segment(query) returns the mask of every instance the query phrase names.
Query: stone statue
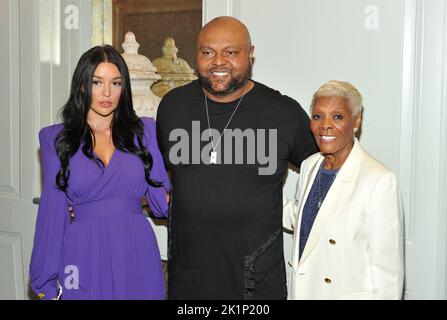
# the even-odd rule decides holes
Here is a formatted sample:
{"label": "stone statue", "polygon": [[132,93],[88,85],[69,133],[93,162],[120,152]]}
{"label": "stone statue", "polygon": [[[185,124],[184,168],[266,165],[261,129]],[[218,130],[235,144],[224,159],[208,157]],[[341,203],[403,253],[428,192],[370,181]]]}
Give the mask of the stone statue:
{"label": "stone statue", "polygon": [[130,75],[133,102],[134,108],[138,116],[146,116],[156,118],[157,109],[161,99],[155,95],[153,93],[150,89],[152,84],[162,78],[156,73],[157,69],[147,57],[138,54],[138,49],[140,46],[137,42],[135,36],[132,32],[128,32],[125,36],[125,40],[122,45],[124,52],[122,55],[128,67]]}
{"label": "stone statue", "polygon": [[178,48],[175,46],[175,42],[172,37],[168,37],[164,42],[164,46],[162,50],[163,56],[154,60],[153,63],[157,69],[162,80],[156,83],[152,86],[152,90],[157,96],[162,97],[169,91],[172,89],[186,84],[198,78],[194,75],[194,71],[185,60],[177,57]]}

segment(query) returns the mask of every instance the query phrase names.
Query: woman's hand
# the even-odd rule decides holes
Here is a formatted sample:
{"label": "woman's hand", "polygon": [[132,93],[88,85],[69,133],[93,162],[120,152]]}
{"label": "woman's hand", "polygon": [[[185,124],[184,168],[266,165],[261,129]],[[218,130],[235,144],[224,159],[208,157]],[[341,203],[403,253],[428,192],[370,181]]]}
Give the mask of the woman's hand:
{"label": "woman's hand", "polygon": [[169,203],[170,199],[170,195],[165,192],[165,195],[167,203]]}

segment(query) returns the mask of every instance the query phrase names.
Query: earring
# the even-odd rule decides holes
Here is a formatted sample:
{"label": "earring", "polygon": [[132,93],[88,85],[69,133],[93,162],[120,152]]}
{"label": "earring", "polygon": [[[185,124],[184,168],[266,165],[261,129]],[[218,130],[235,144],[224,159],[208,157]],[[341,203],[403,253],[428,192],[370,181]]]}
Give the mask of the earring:
{"label": "earring", "polygon": [[354,128],[353,130],[355,134],[356,133],[358,132],[358,128]]}

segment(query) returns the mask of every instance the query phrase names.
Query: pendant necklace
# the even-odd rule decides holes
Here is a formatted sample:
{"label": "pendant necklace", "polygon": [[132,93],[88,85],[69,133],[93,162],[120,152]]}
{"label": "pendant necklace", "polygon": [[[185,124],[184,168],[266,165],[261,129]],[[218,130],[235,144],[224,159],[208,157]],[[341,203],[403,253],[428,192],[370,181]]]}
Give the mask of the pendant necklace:
{"label": "pendant necklace", "polygon": [[218,146],[225,131],[230,123],[238,108],[245,94],[246,90],[246,88],[245,88],[235,108],[228,121],[219,137],[218,141],[217,142],[215,146],[214,144],[214,140],[212,135],[211,134],[210,120],[208,107],[207,98],[205,91],[204,92],[205,105],[208,124],[209,133],[211,141],[212,150],[210,154],[210,164],[217,164],[217,154],[216,149]]}

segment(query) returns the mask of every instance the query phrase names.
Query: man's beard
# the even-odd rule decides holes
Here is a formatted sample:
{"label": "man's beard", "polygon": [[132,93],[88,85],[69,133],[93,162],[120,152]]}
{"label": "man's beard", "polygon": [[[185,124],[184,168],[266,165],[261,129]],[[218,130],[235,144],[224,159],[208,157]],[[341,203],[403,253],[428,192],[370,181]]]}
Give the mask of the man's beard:
{"label": "man's beard", "polygon": [[211,80],[207,77],[201,75],[197,72],[199,76],[199,80],[203,88],[208,92],[215,96],[226,96],[245,86],[248,81],[252,75],[252,66],[249,62],[249,64],[242,76],[235,78],[232,77],[226,89],[219,91],[213,89]]}

